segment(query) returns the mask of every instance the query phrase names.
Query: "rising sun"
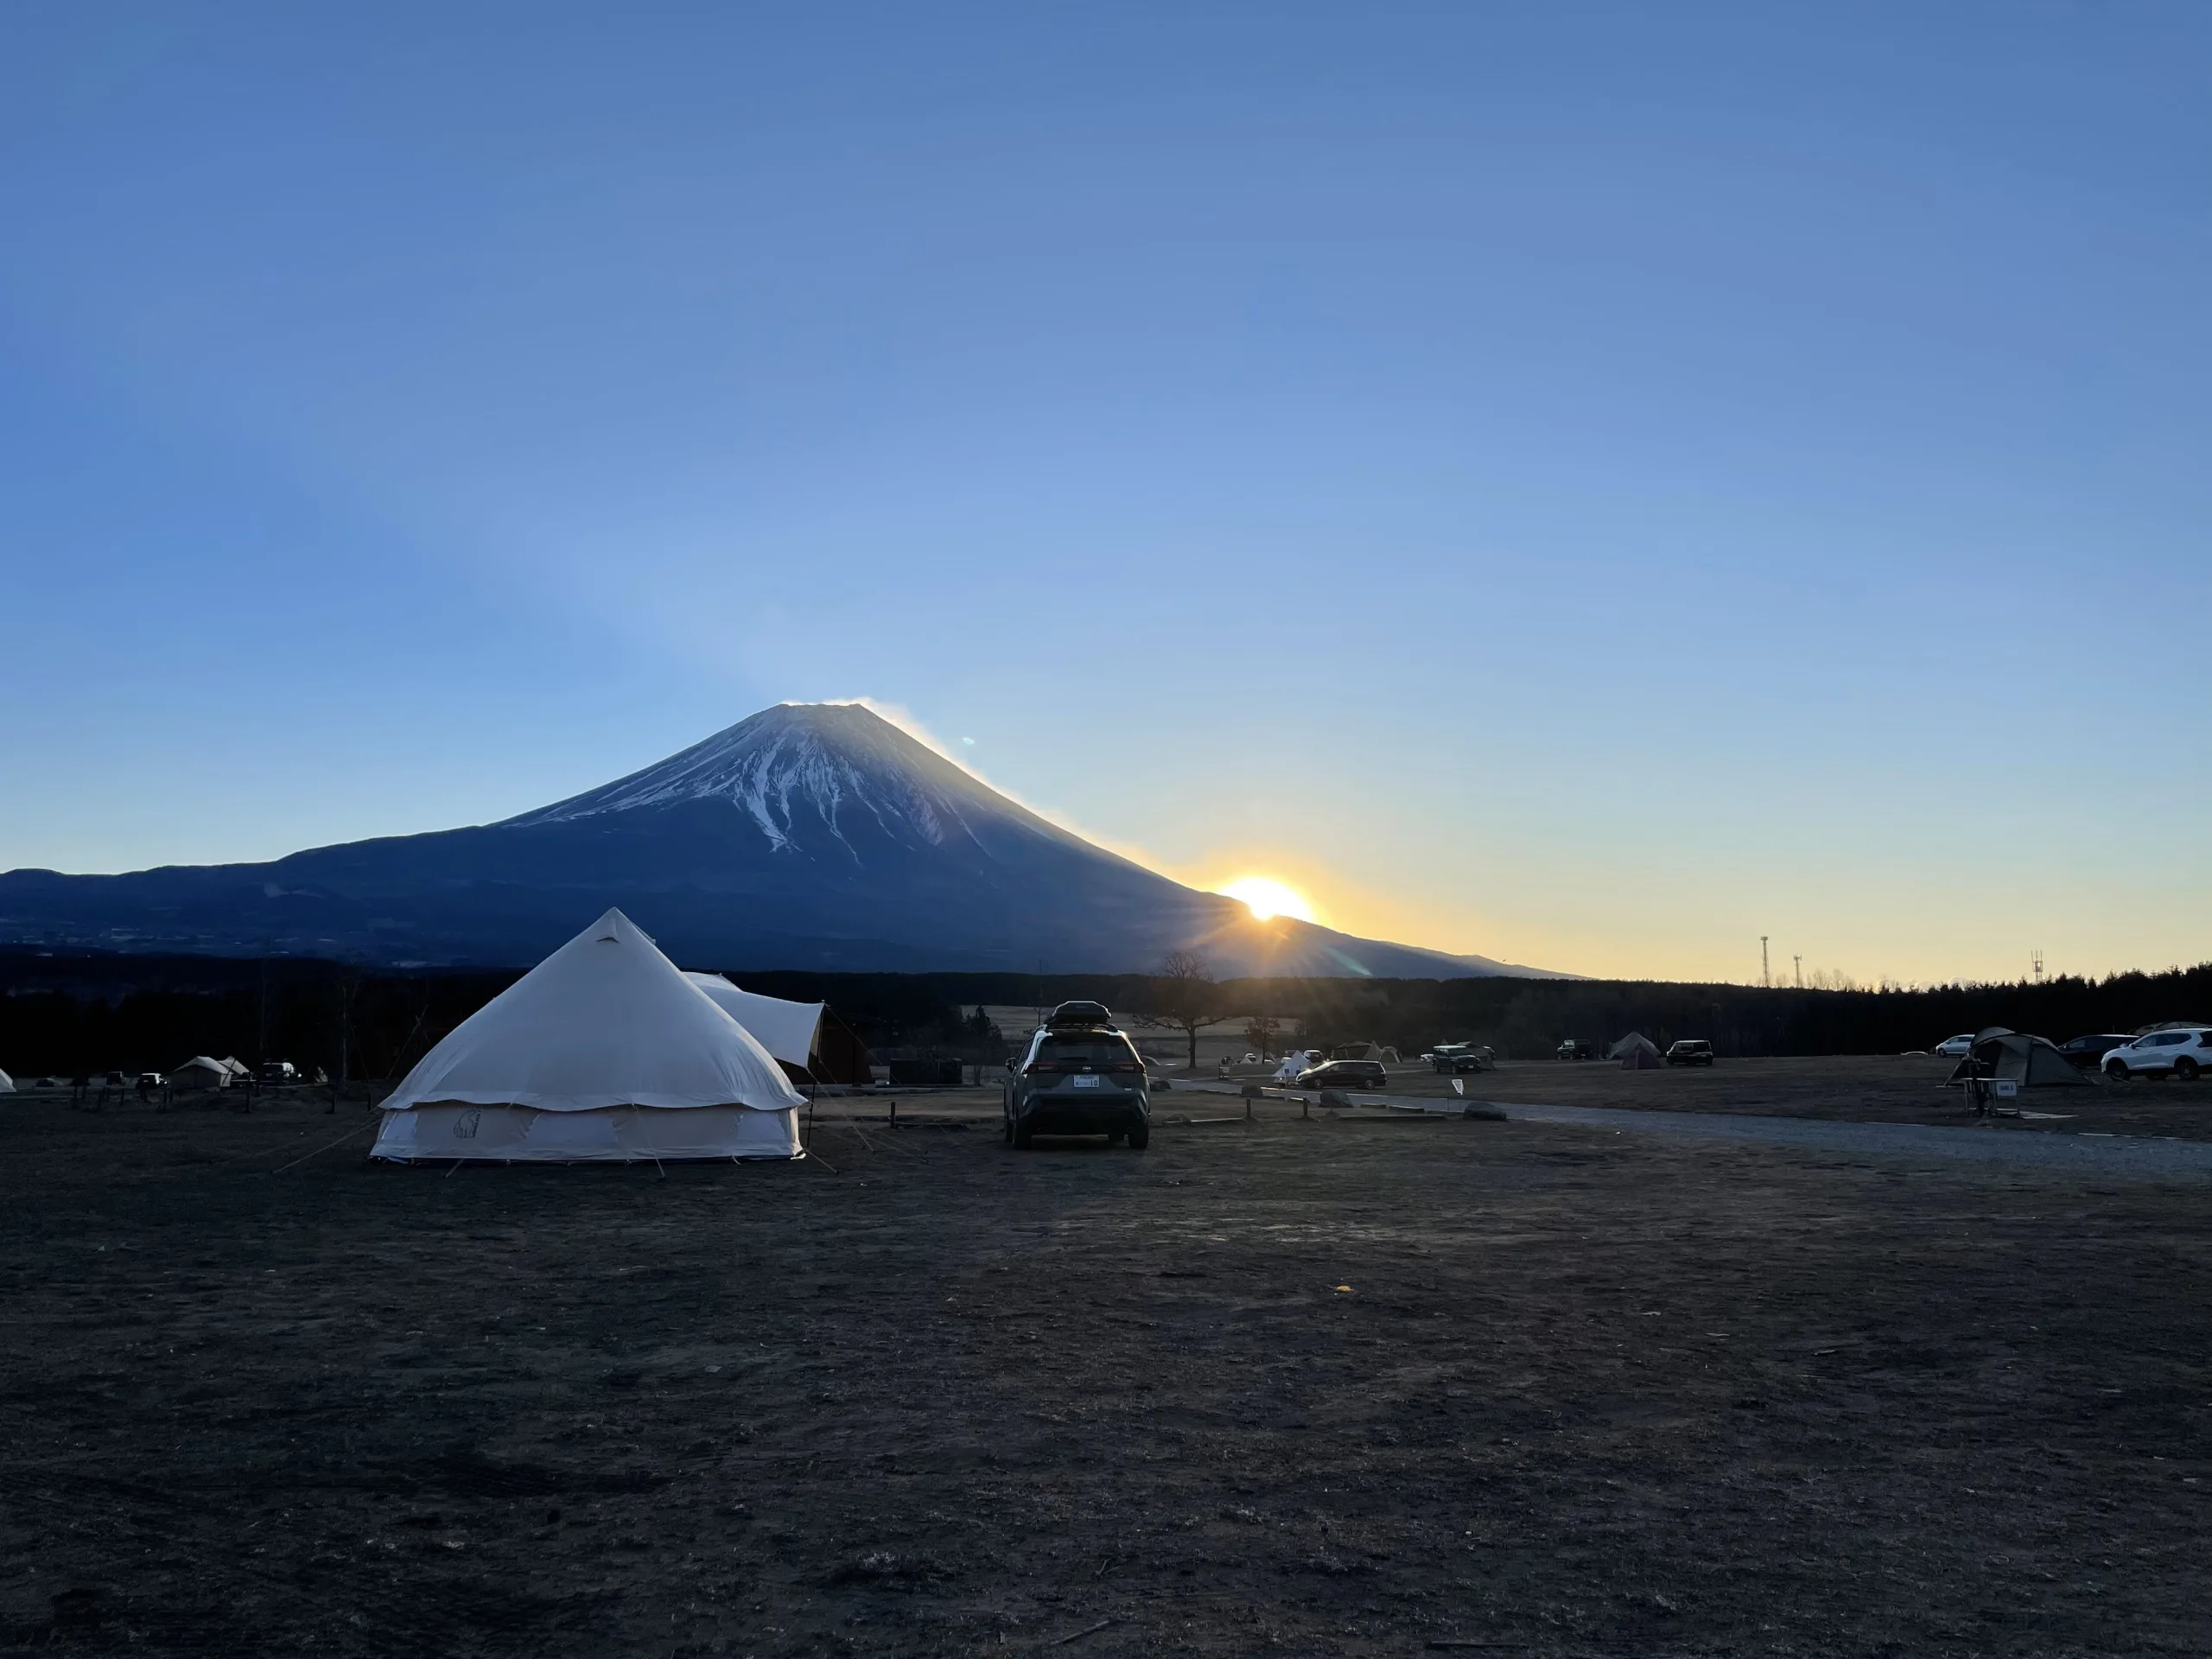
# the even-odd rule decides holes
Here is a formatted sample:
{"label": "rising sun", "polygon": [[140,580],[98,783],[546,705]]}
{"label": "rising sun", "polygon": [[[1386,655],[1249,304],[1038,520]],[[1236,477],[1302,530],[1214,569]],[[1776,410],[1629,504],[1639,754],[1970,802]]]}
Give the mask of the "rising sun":
{"label": "rising sun", "polygon": [[1264,921],[1281,915],[1310,923],[1313,918],[1311,904],[1301,895],[1283,884],[1270,878],[1254,875],[1239,878],[1217,890],[1222,893],[1244,902],[1255,918]]}

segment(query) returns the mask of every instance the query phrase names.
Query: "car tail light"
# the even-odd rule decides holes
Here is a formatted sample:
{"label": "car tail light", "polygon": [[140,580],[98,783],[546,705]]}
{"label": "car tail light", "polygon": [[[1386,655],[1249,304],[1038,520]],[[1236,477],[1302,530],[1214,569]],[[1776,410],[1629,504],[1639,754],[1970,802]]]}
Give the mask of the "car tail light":
{"label": "car tail light", "polygon": [[1141,1073],[1144,1069],[1142,1062],[1138,1060],[1115,1061],[1109,1069],[1116,1073]]}
{"label": "car tail light", "polygon": [[1040,1059],[1031,1063],[1025,1069],[1025,1075],[1039,1075],[1056,1074],[1063,1069],[1058,1061]]}

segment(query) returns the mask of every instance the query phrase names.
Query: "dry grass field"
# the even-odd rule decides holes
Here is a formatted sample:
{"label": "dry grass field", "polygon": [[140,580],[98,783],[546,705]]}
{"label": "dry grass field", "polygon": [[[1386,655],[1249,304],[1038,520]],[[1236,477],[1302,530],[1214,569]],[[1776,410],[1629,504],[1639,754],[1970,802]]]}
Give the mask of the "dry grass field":
{"label": "dry grass field", "polygon": [[[975,1096],[931,1103],[937,1121],[817,1122],[813,1160],[751,1167],[395,1169],[365,1165],[348,1117],[301,1102],[232,1113],[73,1112],[53,1100],[0,1107],[0,1650],[247,1656],[1019,1654],[2191,1655],[2212,1649],[2212,1187],[2088,1180],[1537,1124],[1422,1121],[1163,1124],[1143,1155],[1077,1142],[1008,1152]],[[1698,1077],[1584,1073],[1578,1088],[1658,1084],[1674,1108],[1733,1087],[1726,1066]],[[1224,1103],[1178,1095],[1163,1114]]]}

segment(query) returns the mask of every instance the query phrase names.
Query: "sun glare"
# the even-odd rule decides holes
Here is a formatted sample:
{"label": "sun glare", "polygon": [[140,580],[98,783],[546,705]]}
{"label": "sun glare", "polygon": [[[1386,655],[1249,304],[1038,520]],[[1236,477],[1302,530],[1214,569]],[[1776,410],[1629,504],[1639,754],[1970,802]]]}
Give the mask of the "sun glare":
{"label": "sun glare", "polygon": [[1266,921],[1280,915],[1310,923],[1313,918],[1312,906],[1297,892],[1273,879],[1255,875],[1240,878],[1218,889],[1222,893],[1244,902],[1255,919]]}

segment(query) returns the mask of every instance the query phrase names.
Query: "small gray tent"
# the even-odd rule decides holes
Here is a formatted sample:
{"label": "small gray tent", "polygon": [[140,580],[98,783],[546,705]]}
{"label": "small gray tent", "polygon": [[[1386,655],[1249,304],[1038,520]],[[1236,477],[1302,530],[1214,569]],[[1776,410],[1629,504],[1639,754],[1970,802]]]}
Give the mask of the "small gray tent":
{"label": "small gray tent", "polygon": [[1961,1060],[1948,1082],[1957,1083],[1975,1079],[2011,1081],[2023,1087],[2087,1085],[2089,1082],[2049,1039],[1994,1027],[1979,1033],[1968,1054]]}
{"label": "small gray tent", "polygon": [[1624,1070],[1663,1070],[1663,1059],[1656,1044],[1638,1033],[1632,1033],[1611,1046],[1607,1054],[1607,1058],[1618,1061]]}

